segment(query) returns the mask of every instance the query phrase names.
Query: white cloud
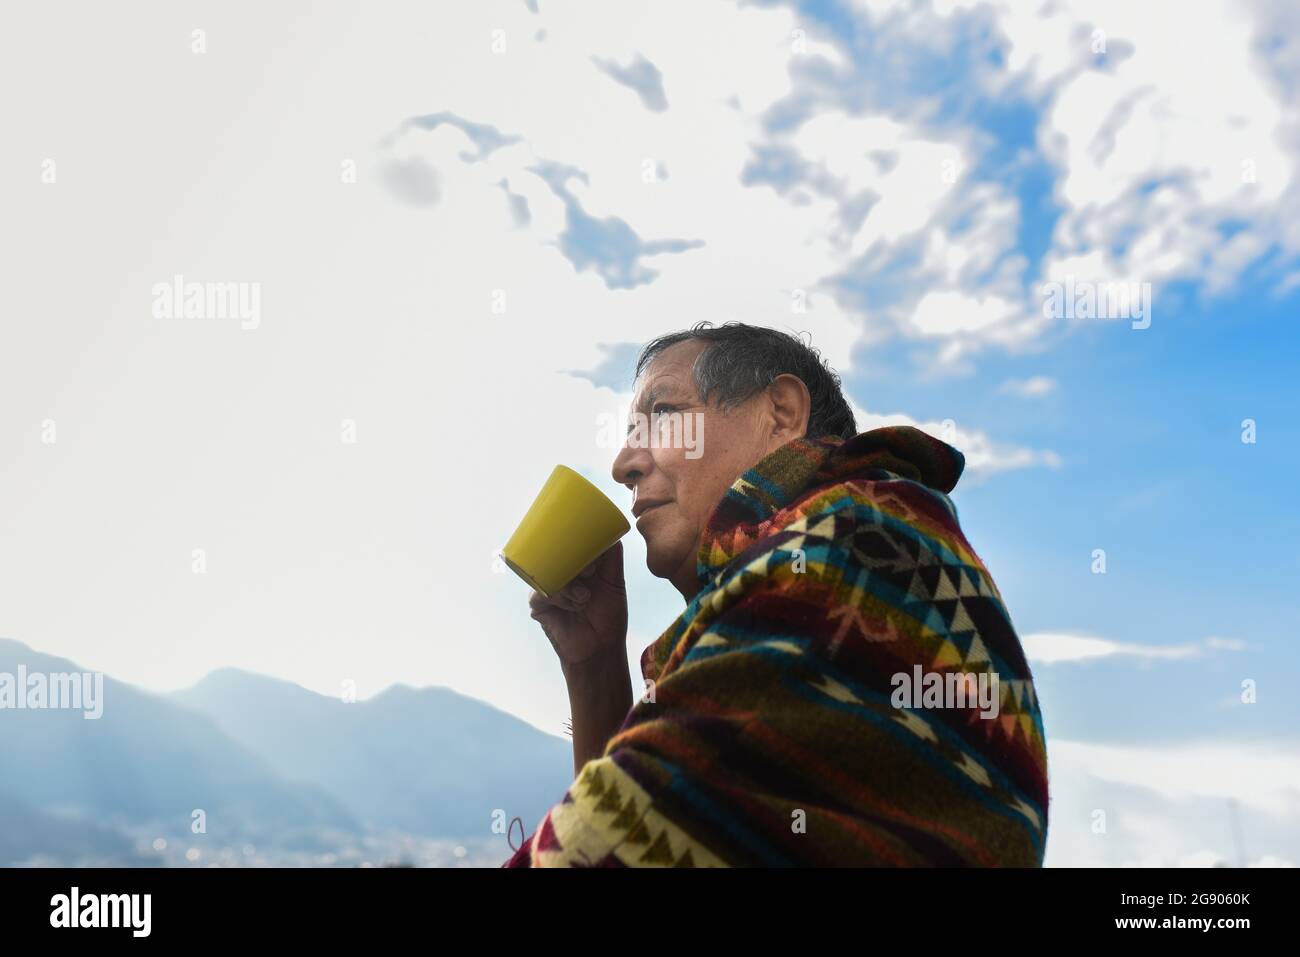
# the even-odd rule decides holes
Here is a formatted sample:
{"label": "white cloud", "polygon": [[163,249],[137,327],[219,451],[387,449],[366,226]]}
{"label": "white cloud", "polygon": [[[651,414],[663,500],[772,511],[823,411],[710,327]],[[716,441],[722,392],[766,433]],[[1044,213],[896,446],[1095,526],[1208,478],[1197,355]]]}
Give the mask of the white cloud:
{"label": "white cloud", "polygon": [[[862,286],[867,304],[854,304],[859,313],[897,334],[940,342],[938,358],[950,366],[983,343],[996,342],[1013,348],[1031,340],[1046,323],[1029,305],[1023,285],[1024,259],[1015,254],[1020,212],[1018,199],[999,184],[970,179],[974,132],[951,127],[943,140],[885,112],[855,115],[823,108],[789,133],[774,133],[762,146],[793,151],[786,182],[777,181],[792,203],[818,211],[823,235],[814,241],[825,251],[828,286]],[[894,288],[892,296],[880,302],[876,286]]]}
{"label": "white cloud", "polygon": [[[930,12],[922,5],[871,2],[859,9],[897,42],[899,60],[952,46],[955,18],[985,17],[1007,41],[1007,69],[977,71],[992,95],[1010,97],[1027,87],[1048,104],[1040,119],[1039,149],[1059,170],[1057,197],[1065,212],[1036,278],[1019,252],[1020,201],[1003,183],[971,177],[989,136],[960,117],[935,116],[922,99],[912,111],[860,103],[854,78],[870,64],[847,65],[844,42],[828,43],[809,20],[785,10],[710,6],[699,14],[707,20],[684,38],[670,16],[635,20],[635,33],[616,3],[577,23],[568,4],[554,4],[545,12],[573,29],[552,32],[543,47],[554,69],[536,73],[510,111],[475,117],[524,138],[525,148],[498,150],[480,175],[494,184],[506,178],[533,210],[535,238],[550,243],[564,230],[564,206],[525,170],[541,158],[572,164],[592,174],[572,190],[592,218],[620,218],[641,237],[697,239],[705,245],[687,253],[647,258],[659,281],[624,314],[635,318],[665,302],[699,304],[696,310],[779,324],[789,302],[745,294],[757,274],[781,289],[834,293],[821,314],[837,309],[867,342],[892,332],[931,343],[940,368],[959,370],[964,359],[991,345],[1016,351],[1034,342],[1056,324],[1041,314],[1037,278],[1143,282],[1195,275],[1211,293],[1224,292],[1268,247],[1268,232],[1292,221],[1269,212],[1291,184],[1291,161],[1278,142],[1291,120],[1254,59],[1250,19],[1219,4],[1186,19],[1172,5],[947,3]],[[611,83],[590,90],[590,56],[621,62],[642,56],[660,68],[671,108],[659,114],[633,108]],[[1226,93],[1202,69],[1196,45],[1176,39],[1170,21],[1192,21],[1226,63]],[[746,185],[737,180],[760,150],[782,150],[795,165]],[[592,137],[590,123],[556,117],[546,104],[577,97],[601,118],[601,137]],[[763,110],[812,96],[819,106],[799,123],[767,125]],[[835,62],[792,53],[792,36],[802,28],[805,44],[836,51]],[[666,180],[647,186],[641,175],[647,161],[671,172]],[[733,37],[724,50],[694,39],[716,32]],[[1105,31],[1106,55],[1094,55],[1094,29]],[[1218,227],[1238,220],[1249,226],[1225,238]],[[1242,156],[1249,157],[1255,183],[1242,183]],[[862,286],[861,301],[844,292],[845,283]],[[1213,106],[1207,124],[1198,109],[1203,101]],[[648,330],[638,321],[630,342]]]}
{"label": "white cloud", "polygon": [[1233,741],[1175,742],[1160,746],[1124,746],[1065,741],[1057,741],[1052,754],[1082,768],[1099,780],[1151,789],[1164,798],[1174,800],[1201,797],[1234,799],[1247,808],[1278,816],[1300,803],[1300,749],[1289,749],[1287,743]]}
{"label": "white cloud", "polygon": [[930,292],[923,296],[911,315],[911,322],[922,335],[943,337],[961,333],[978,333],[1005,321],[1015,313],[1015,305],[996,296],[978,298],[957,292]]}
{"label": "white cloud", "polygon": [[852,238],[849,253],[856,257],[879,242],[889,243],[924,229],[957,185],[965,164],[960,144],[933,141],[918,135],[906,125],[883,115],[851,117],[837,111],[819,113],[800,127],[791,141],[804,159],[826,170],[838,183],[846,200],[872,193],[876,199]]}
{"label": "white cloud", "polygon": [[[1203,277],[1211,294],[1228,289],[1274,240],[1282,242],[1293,256],[1300,252],[1293,227],[1298,201],[1294,144],[1300,114],[1269,71],[1276,66],[1291,84],[1300,78],[1294,67],[1262,56],[1257,41],[1271,32],[1261,5],[1216,1],[1197,5],[1193,16],[1176,0],[1130,3],[1123,0],[1080,0],[1038,5],[1001,2],[960,5],[994,11],[995,24],[1009,42],[1008,71],[1050,99],[1038,136],[1061,173],[1057,198],[1065,207],[1043,275],[1057,277],[1070,270],[1064,262],[1099,255],[1097,278],[1137,277],[1145,281]],[[1226,240],[1220,229],[1240,221],[1247,229]]]}
{"label": "white cloud", "polygon": [[[1151,283],[1158,299],[1161,286],[1177,279],[1193,280],[1212,296],[1231,292],[1247,269],[1280,250],[1274,261],[1278,293],[1293,287],[1287,271],[1300,255],[1300,108],[1300,44],[1285,38],[1294,31],[1294,9],[1266,0],[1245,4],[1216,0],[1189,14],[1177,0],[1023,3],[1018,0],[942,0],[934,4],[857,0],[852,9],[862,21],[854,39],[836,38],[842,50],[858,54],[858,62],[829,75],[795,73],[788,112],[804,120],[758,139],[761,146],[791,146],[799,162],[784,170],[799,186],[785,190],[789,201],[822,210],[835,269],[831,280],[855,312],[901,336],[926,340],[934,358],[950,370],[970,369],[961,361],[985,348],[1025,349],[1062,324],[1043,318],[1035,290],[1043,279]],[[969,73],[958,81],[979,88],[986,100],[1037,110],[1036,140],[1011,160],[999,158],[993,170],[980,168],[997,136],[962,105],[947,113],[932,86],[908,83],[898,65],[933,71],[934,60],[960,62]],[[1027,162],[1043,162],[1055,175],[1052,198],[1060,213],[1049,247],[1032,273],[1020,247],[1021,200],[1003,186],[1004,177]],[[1001,42],[1002,66],[969,38],[986,32]]]}
{"label": "white cloud", "polygon": [[1124,643],[1089,636],[1064,633],[1039,632],[1022,636],[1022,643],[1027,657],[1030,661],[1047,665],[1120,657],[1130,657],[1146,659],[1175,660],[1204,657],[1208,650],[1243,650],[1246,644],[1238,640],[1208,638],[1201,642],[1159,646]]}
{"label": "white cloud", "polygon": [[1044,396],[1055,391],[1057,384],[1052,378],[1044,376],[1034,376],[1026,379],[1009,379],[1000,386],[999,391],[1025,398],[1036,398]]}
{"label": "white cloud", "polygon": [[1218,650],[1242,651],[1246,649],[1246,643],[1239,639],[1234,639],[1215,637],[1211,637],[1206,639],[1205,643],[1207,647]]}
{"label": "white cloud", "polygon": [[1252,866],[1292,866],[1300,857],[1300,837],[1292,824],[1300,812],[1300,743],[1293,741],[1201,741],[1139,746],[1125,746],[1055,739],[1048,735],[1050,804],[1047,866],[1197,867],[1221,863]]}
{"label": "white cloud", "polygon": [[995,441],[982,431],[959,423],[952,419],[922,421],[901,413],[883,414],[868,411],[851,402],[859,431],[891,425],[908,425],[918,428],[958,449],[965,456],[964,480],[968,483],[981,481],[996,473],[1031,467],[1061,467],[1061,458],[1051,450],[1035,450]]}

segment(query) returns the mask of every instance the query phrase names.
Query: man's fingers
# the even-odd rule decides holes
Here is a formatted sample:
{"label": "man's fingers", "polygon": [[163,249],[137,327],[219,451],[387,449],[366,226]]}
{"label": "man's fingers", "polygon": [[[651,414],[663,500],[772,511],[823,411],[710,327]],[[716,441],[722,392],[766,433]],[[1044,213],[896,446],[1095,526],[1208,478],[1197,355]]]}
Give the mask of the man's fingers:
{"label": "man's fingers", "polygon": [[530,616],[540,620],[540,616],[559,612],[573,610],[557,596],[546,597],[537,591],[533,591],[529,598]]}
{"label": "man's fingers", "polygon": [[529,603],[533,618],[540,612],[560,610],[572,612],[580,610],[585,604],[590,595],[589,589],[585,586],[574,583],[554,595],[547,597],[536,591],[531,593]]}
{"label": "man's fingers", "polygon": [[590,597],[590,589],[581,583],[575,582],[567,586],[553,597],[554,602],[559,606],[570,611],[578,611],[584,606]]}
{"label": "man's fingers", "polygon": [[595,564],[601,580],[607,584],[622,589],[624,585],[623,552],[622,540],[616,542],[599,557]]}

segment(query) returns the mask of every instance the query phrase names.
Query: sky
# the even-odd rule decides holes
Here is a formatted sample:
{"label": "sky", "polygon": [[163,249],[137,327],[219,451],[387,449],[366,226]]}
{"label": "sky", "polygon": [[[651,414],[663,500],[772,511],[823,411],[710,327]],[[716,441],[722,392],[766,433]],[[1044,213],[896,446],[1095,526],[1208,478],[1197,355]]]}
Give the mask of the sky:
{"label": "sky", "polygon": [[[1288,2],[1030,2],[862,0],[808,3],[449,2],[141,4],[133,16],[86,4],[26,7],[0,38],[0,79],[9,147],[0,154],[1,248],[7,298],[0,337],[0,634],[158,692],[184,687],[227,665],[286,678],[323,693],[373,695],[394,683],[449,686],[560,734],[568,706],[554,652],[527,613],[527,588],[494,558],[555,463],[577,467],[625,507],[631,493],[612,482],[601,418],[626,409],[637,347],[702,319],[747,321],[803,333],[840,372],[862,428],[914,422],[964,450],[968,470],[952,496],[968,537],[998,583],[1030,658],[1044,713],[1053,793],[1047,864],[1300,863],[1300,702],[1286,673],[1297,606],[1298,360],[1300,345],[1300,13]],[[631,616],[630,663],[679,614],[681,596],[648,573],[636,533],[625,539]],[[157,292],[176,278],[256,289],[256,316],[168,316]],[[1073,289],[1121,282],[1151,294],[1143,318],[1044,309],[1067,281]]]}

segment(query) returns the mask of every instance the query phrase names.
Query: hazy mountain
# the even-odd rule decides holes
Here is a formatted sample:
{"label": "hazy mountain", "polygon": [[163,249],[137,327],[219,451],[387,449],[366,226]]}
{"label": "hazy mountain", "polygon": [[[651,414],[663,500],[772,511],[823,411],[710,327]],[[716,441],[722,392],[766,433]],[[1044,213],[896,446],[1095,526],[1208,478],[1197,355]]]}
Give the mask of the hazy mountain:
{"label": "hazy mountain", "polygon": [[61,818],[39,811],[8,794],[0,793],[0,866],[23,863],[64,865],[113,866],[148,863],[147,859],[136,850],[131,840],[117,831],[75,818]]}
{"label": "hazy mountain", "polygon": [[[367,701],[346,704],[281,680],[224,668],[185,690],[160,696],[104,677],[102,717],[88,721],[80,710],[0,708],[0,866],[21,862],[76,864],[337,863],[381,862],[394,857],[455,866],[510,856],[493,821],[519,816],[530,833],[547,808],[561,797],[572,777],[570,740],[543,732],[484,703],[443,688],[414,689],[400,684]],[[37,652],[18,642],[0,638],[0,673],[82,673],[85,669],[70,661]],[[206,813],[206,833],[194,835],[190,825],[196,808]]]}
{"label": "hazy mountain", "polygon": [[[211,718],[162,697],[104,677],[102,717],[88,721],[79,709],[0,709],[0,791],[12,804],[54,819],[86,822],[109,832],[152,827],[160,834],[189,834],[194,810],[205,813],[209,840],[243,841],[266,836],[281,840],[308,839],[325,830],[356,831],[358,822],[336,801],[319,789],[287,780],[262,759],[225,735]],[[0,638],[0,671],[15,675],[21,664],[30,673],[66,673],[86,670],[67,660],[39,653],[18,642]],[[0,824],[9,853],[44,849],[38,838],[1,815]]]}
{"label": "hazy mountain", "polygon": [[289,778],[321,787],[363,822],[429,836],[489,836],[495,811],[521,817],[529,834],[547,808],[558,800],[573,777],[570,740],[548,734],[483,702],[438,687],[419,689],[397,684],[372,699],[350,703],[317,694],[291,683],[233,669],[222,669],[170,697],[210,716],[229,736]]}

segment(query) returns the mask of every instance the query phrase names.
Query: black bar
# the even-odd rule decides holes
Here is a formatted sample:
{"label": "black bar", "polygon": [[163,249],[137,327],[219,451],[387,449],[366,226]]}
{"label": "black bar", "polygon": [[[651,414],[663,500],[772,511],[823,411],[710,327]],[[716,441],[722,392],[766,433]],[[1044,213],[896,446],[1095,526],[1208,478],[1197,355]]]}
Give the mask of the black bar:
{"label": "black bar", "polygon": [[[762,932],[776,923],[813,943],[824,933],[848,931],[865,945],[875,933],[915,935],[917,942],[1002,946],[1031,930],[1060,943],[1103,938],[1153,942],[1198,937],[1226,947],[1260,932],[1275,934],[1293,926],[1297,871],[1285,869],[956,870],[650,871],[581,871],[549,875],[497,869],[420,869],[399,867],[342,869],[0,869],[0,923],[7,942],[36,937],[51,941],[76,933],[78,944],[145,939],[187,944],[246,943],[276,940],[337,944],[345,940],[377,942],[395,933],[432,934],[428,942],[450,945],[451,935],[467,929],[481,942],[571,940],[584,929],[608,926],[631,940],[642,934],[672,935],[701,922],[720,935]],[[84,909],[88,895],[149,894],[149,935],[137,937],[131,927],[52,927],[56,894],[69,898],[61,916],[69,916],[73,886]],[[1246,920],[1243,926],[1164,926],[1163,921]],[[1153,926],[1118,926],[1121,920],[1155,921]]]}

